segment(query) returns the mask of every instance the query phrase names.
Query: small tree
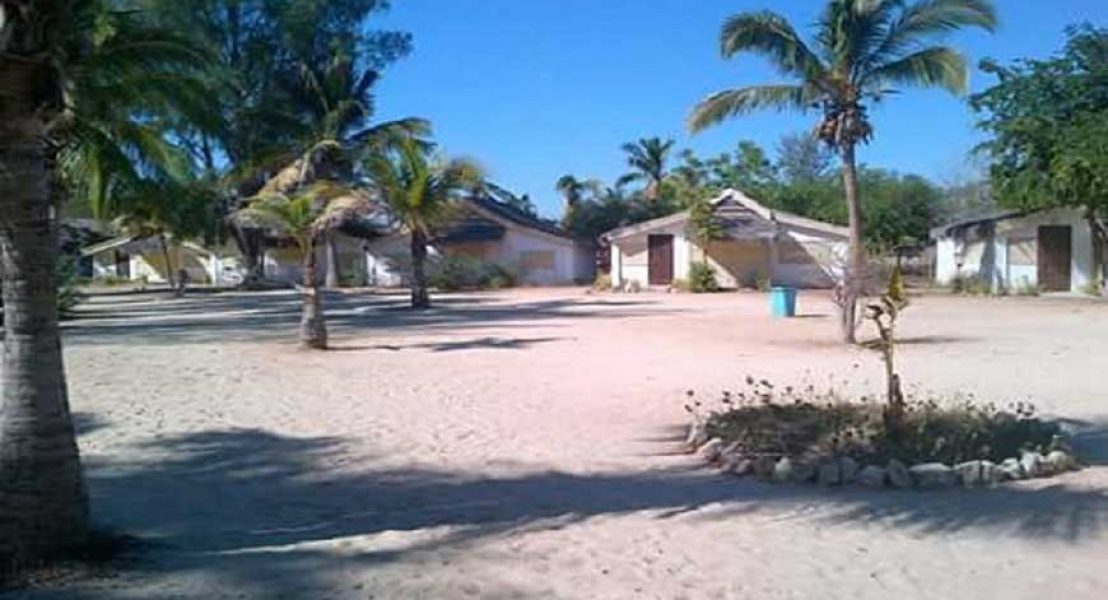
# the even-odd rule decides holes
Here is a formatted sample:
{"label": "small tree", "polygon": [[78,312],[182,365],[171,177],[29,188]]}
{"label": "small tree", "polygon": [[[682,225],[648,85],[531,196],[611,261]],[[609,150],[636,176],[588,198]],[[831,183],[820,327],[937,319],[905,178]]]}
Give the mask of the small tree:
{"label": "small tree", "polygon": [[427,247],[436,229],[454,214],[455,203],[464,193],[475,190],[481,186],[483,179],[482,170],[475,164],[463,159],[443,160],[431,157],[428,144],[411,136],[396,136],[376,146],[365,160],[364,168],[371,185],[387,206],[392,216],[409,233],[412,264],[411,279],[411,308],[426,309],[431,307],[425,264],[427,256]]}
{"label": "small tree", "polygon": [[302,312],[300,330],[300,341],[305,348],[326,349],[328,341],[317,272],[318,245],[324,235],[348,221],[371,211],[374,207],[368,196],[362,192],[326,181],[319,181],[291,195],[268,193],[253,199],[247,207],[239,211],[237,217],[253,226],[269,228],[289,237],[294,241],[301,257],[302,269]]}
{"label": "small tree", "polygon": [[901,387],[900,377],[895,368],[895,352],[896,348],[895,327],[900,314],[908,305],[901,272],[899,268],[895,268],[892,273],[885,293],[866,307],[866,317],[874,323],[879,335],[873,346],[881,352],[885,368],[887,388],[886,393],[885,419],[888,430],[895,435],[900,431],[905,409],[905,402]]}

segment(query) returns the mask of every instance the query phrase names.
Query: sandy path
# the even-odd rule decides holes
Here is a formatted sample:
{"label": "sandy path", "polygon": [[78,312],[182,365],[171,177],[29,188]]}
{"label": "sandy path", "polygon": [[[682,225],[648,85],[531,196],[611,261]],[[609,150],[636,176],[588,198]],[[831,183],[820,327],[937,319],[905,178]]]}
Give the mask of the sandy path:
{"label": "sandy path", "polygon": [[[804,598],[1101,597],[1108,575],[1108,468],[1100,466],[1067,477],[990,492],[905,493],[777,487],[716,476],[673,452],[686,388],[710,395],[752,373],[783,385],[848,377],[860,388],[877,389],[880,366],[873,355],[838,346],[827,300],[815,293],[802,298],[803,320],[770,322],[760,296],[590,296],[576,290],[537,290],[450,298],[431,314],[415,315],[397,308],[400,298],[346,296],[331,299],[335,353],[302,353],[285,337],[295,319],[295,297],[282,293],[156,301],[141,297],[100,298],[68,331],[66,356],[98,520],[151,542],[136,564],[115,579],[35,592],[31,597],[206,598],[503,598]],[[989,401],[1034,398],[1041,408],[1093,423],[1094,459],[1104,462],[1108,405],[1104,376],[1108,346],[1108,306],[1072,300],[977,300],[928,298],[917,301],[904,325],[904,375],[941,392],[972,390]]]}

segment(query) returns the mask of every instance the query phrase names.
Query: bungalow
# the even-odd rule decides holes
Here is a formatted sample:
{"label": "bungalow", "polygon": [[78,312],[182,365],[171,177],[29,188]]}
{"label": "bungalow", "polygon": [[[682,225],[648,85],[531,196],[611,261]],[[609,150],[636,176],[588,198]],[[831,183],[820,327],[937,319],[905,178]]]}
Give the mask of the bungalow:
{"label": "bungalow", "polygon": [[85,247],[80,252],[82,257],[91,260],[91,275],[93,279],[104,279],[113,278],[154,283],[165,283],[169,281],[167,263],[175,270],[174,279],[183,271],[189,282],[216,285],[234,284],[241,280],[238,269],[239,263],[237,251],[227,247],[211,249],[189,241],[179,242],[158,236],[121,236]]}
{"label": "bungalow", "polygon": [[1097,280],[1096,235],[1082,208],[1059,208],[1029,213],[1014,211],[1002,212],[978,218],[959,221],[933,229],[930,234],[936,245],[935,281],[943,286],[960,279],[977,279],[996,292],[1027,287],[1048,291],[1081,291]]}
{"label": "bungalow", "polygon": [[738,191],[728,189],[712,201],[713,214],[723,235],[702,247],[690,235],[690,212],[687,211],[609,231],[602,238],[610,244],[612,286],[669,286],[674,280],[688,279],[690,263],[703,260],[712,267],[721,286],[727,288],[756,286],[760,281],[797,287],[831,287],[839,274],[847,250],[848,232],[846,228],[767,208]]}
{"label": "bungalow", "polygon": [[[474,196],[463,201],[459,213],[431,242],[431,260],[446,258],[468,258],[474,261],[499,265],[514,274],[518,283],[526,285],[564,285],[591,281],[595,276],[594,250],[592,245],[575,239],[559,227],[490,197]],[[407,232],[398,230],[389,235],[366,243],[367,262],[370,284],[385,287],[405,285],[411,262]]]}

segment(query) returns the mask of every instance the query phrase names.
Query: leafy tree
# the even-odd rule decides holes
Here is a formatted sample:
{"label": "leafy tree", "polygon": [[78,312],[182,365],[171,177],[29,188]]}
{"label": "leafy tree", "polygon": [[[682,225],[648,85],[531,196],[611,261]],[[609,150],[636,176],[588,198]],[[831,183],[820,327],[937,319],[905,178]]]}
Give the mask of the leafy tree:
{"label": "leafy tree", "polygon": [[670,152],[675,142],[671,139],[663,139],[656,137],[640,139],[636,142],[624,144],[621,148],[627,156],[627,164],[633,170],[621,177],[617,183],[623,185],[634,182],[641,182],[645,183],[644,194],[647,200],[657,200],[660,196],[660,188],[667,174],[667,164]]}
{"label": "leafy tree", "polygon": [[160,169],[163,141],[148,124],[189,114],[197,98],[194,76],[207,66],[203,56],[147,13],[134,11],[114,0],[0,0],[0,258],[5,328],[0,408],[0,570],[30,560],[49,557],[84,540],[88,532],[88,501],[68,403],[57,320],[55,269],[58,247],[56,213],[67,191],[78,189],[97,194],[142,177],[150,169]]}
{"label": "leafy tree", "polygon": [[808,184],[820,181],[828,175],[833,161],[833,155],[825,144],[809,133],[784,135],[779,141],[778,148],[777,170],[786,184]]}
{"label": "leafy tree", "polygon": [[980,147],[992,161],[990,173],[996,198],[1002,205],[1033,210],[1063,206],[1084,208],[1102,249],[1099,255],[1103,277],[1103,248],[1108,244],[1103,218],[1108,206],[1108,29],[1083,26],[1068,29],[1068,39],[1062,54],[1045,60],[1024,60],[1007,67],[985,60],[983,68],[997,77],[998,81],[994,86],[971,98],[971,104],[983,116],[979,126],[994,136]]}
{"label": "leafy tree", "polygon": [[863,216],[857,177],[856,146],[868,142],[874,133],[866,106],[887,96],[894,86],[940,87],[955,93],[965,92],[967,75],[965,58],[951,47],[923,45],[934,37],[964,27],[995,28],[996,18],[992,3],[986,0],[827,0],[810,47],[784,17],[769,11],[736,14],[725,21],[721,33],[721,52],[726,59],[748,51],[766,56],[790,82],[751,86],[714,93],[696,106],[689,118],[689,128],[695,132],[717,124],[730,117],[764,109],[807,111],[817,109],[822,112],[817,136],[840,155],[849,222],[851,246],[845,280],[839,290],[843,340],[855,341],[857,299],[864,290],[865,254],[863,243]]}
{"label": "leafy tree", "polygon": [[371,186],[384,202],[397,222],[409,232],[412,262],[411,285],[411,307],[417,309],[429,309],[431,305],[425,268],[428,242],[433,238],[435,230],[452,216],[459,196],[480,186],[483,180],[483,174],[478,166],[468,161],[457,159],[447,161],[431,157],[427,146],[414,137],[397,137],[384,144],[379,145],[364,159],[364,169]]}
{"label": "leafy tree", "polygon": [[[376,133],[371,120],[374,110],[373,88],[385,67],[410,52],[412,38],[406,33],[374,29],[370,18],[388,8],[384,0],[159,0],[141,0],[164,14],[202,45],[214,49],[222,75],[219,86],[211,86],[208,102],[211,112],[219,116],[223,126],[216,133],[198,132],[188,127],[179,127],[178,135],[207,174],[221,184],[227,212],[232,212],[247,198],[252,197],[275,172],[291,166],[318,145],[336,142],[348,147],[357,146]],[[261,277],[261,231],[232,226],[228,231],[244,253],[251,281]],[[321,154],[339,161],[336,165],[313,165],[318,170],[338,169],[349,175],[354,159],[348,154]],[[426,123],[408,118],[400,122],[425,134]]]}

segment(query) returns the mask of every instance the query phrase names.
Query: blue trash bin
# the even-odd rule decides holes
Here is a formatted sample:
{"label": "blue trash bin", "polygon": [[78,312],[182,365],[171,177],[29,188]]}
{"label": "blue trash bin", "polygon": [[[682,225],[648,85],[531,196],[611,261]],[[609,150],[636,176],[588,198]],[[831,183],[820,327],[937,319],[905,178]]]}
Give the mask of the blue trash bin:
{"label": "blue trash bin", "polygon": [[776,318],[790,318],[795,316],[797,290],[795,288],[780,286],[775,286],[770,289],[770,299],[772,316]]}

